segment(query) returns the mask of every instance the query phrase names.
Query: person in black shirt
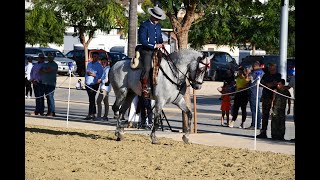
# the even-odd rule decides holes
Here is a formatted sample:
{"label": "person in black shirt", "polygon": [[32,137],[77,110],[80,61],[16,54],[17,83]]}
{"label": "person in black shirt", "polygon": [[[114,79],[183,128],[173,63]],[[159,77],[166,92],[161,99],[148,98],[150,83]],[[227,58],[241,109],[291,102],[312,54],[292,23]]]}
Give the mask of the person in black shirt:
{"label": "person in black shirt", "polygon": [[268,66],[268,72],[263,76],[260,83],[266,86],[271,89],[263,88],[261,100],[262,102],[262,127],[258,136],[257,134],[257,138],[267,138],[267,134],[266,133],[268,125],[268,122],[270,114],[271,105],[272,103],[273,93],[274,92],[269,89],[276,90],[277,88],[278,81],[279,83],[281,79],[281,74],[277,72],[277,65],[273,63],[270,63]]}

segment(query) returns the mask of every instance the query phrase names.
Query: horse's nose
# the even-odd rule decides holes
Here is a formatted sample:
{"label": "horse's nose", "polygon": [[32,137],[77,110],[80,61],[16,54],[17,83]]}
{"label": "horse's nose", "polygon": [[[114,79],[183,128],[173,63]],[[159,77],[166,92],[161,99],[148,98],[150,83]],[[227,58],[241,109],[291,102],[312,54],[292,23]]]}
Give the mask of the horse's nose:
{"label": "horse's nose", "polygon": [[194,89],[197,90],[201,89],[201,85],[197,84],[198,85],[195,85]]}

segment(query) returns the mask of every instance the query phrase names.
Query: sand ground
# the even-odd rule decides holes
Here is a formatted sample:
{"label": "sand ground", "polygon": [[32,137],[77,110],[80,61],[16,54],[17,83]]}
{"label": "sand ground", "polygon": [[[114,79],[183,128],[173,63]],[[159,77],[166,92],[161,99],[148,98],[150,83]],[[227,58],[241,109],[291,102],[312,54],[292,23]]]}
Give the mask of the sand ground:
{"label": "sand ground", "polygon": [[116,141],[114,131],[90,130],[61,128],[33,125],[25,125],[26,144],[25,161],[25,171],[27,180],[42,179],[146,179],[243,179],[247,180],[254,179],[295,179],[295,156],[285,154],[269,152],[251,151],[242,149],[202,145],[198,144],[185,144],[180,141],[176,141],[166,138],[159,138],[161,144],[155,145],[151,144],[149,136],[134,134],[126,134],[124,141]]}

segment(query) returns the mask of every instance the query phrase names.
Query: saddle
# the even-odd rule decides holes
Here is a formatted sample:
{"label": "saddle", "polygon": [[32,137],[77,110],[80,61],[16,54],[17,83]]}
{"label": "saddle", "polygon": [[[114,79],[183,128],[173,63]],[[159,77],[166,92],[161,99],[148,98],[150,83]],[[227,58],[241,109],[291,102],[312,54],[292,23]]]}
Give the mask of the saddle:
{"label": "saddle", "polygon": [[[157,84],[157,78],[159,70],[162,57],[162,51],[158,49],[159,50],[155,50],[152,55],[152,63],[150,72],[149,77],[151,76],[150,81],[148,82],[146,82],[152,86]],[[142,67],[141,62],[140,64],[141,59],[140,55],[140,51],[142,47],[142,45],[138,45],[135,49],[135,57],[131,59],[130,63],[130,67],[135,70],[137,69],[141,69]],[[147,93],[146,92],[145,97],[149,97],[151,93]],[[139,78],[143,85],[143,83],[141,77]]]}

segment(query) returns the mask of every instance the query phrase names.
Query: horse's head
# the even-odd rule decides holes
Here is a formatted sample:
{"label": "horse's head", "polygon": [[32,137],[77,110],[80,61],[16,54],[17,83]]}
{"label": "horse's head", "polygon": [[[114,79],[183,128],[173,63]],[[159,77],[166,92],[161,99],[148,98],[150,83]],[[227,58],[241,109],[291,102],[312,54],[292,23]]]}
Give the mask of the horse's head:
{"label": "horse's head", "polygon": [[210,59],[214,56],[212,55],[208,57],[205,56],[199,57],[194,61],[192,61],[189,67],[189,79],[188,77],[191,87],[196,90],[201,89],[202,84],[203,82],[204,76],[207,71],[207,69],[209,66]]}

